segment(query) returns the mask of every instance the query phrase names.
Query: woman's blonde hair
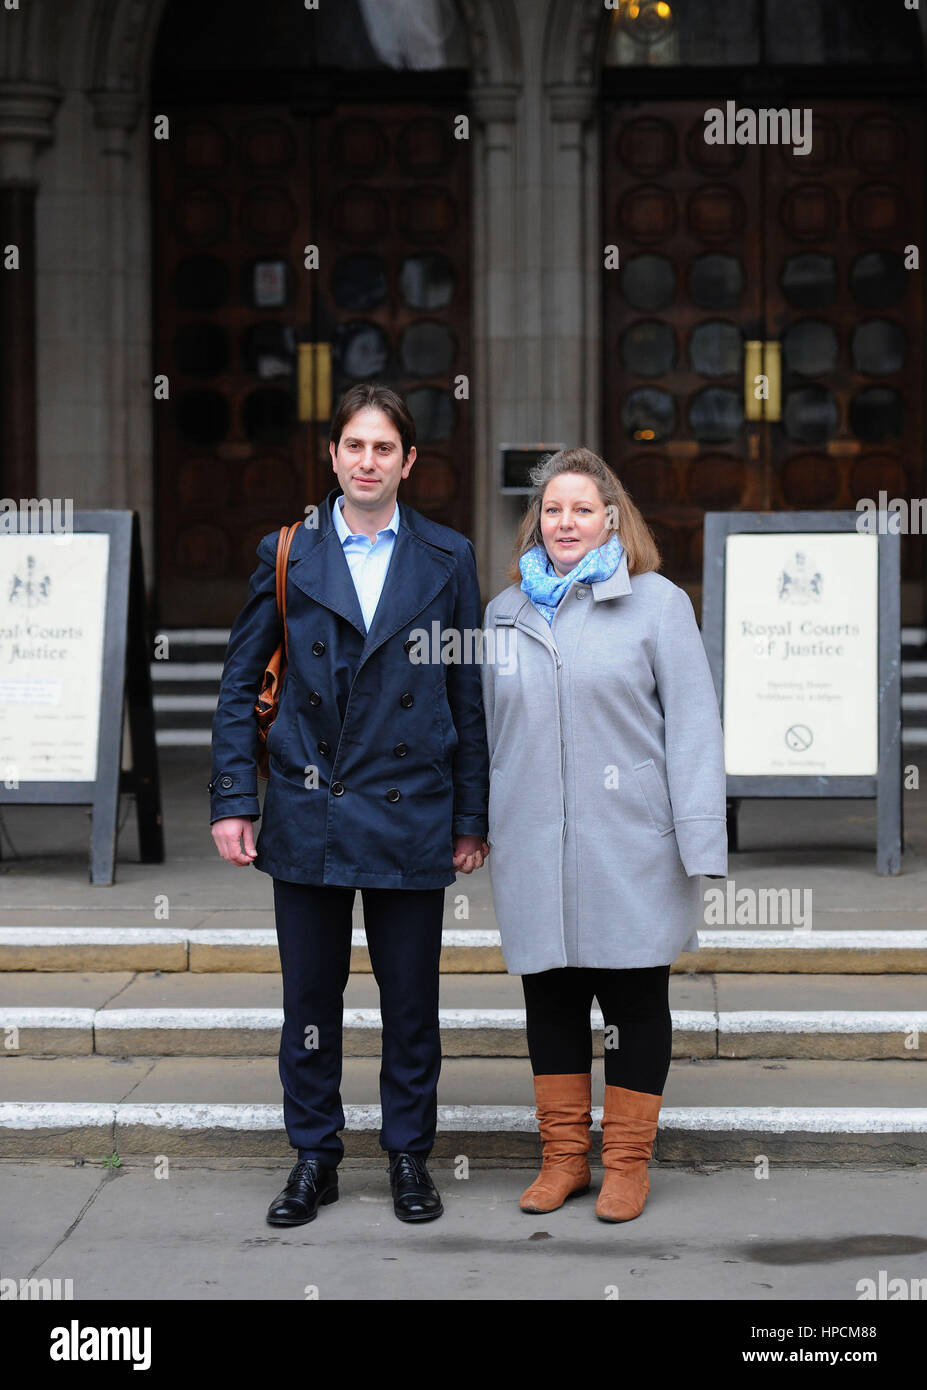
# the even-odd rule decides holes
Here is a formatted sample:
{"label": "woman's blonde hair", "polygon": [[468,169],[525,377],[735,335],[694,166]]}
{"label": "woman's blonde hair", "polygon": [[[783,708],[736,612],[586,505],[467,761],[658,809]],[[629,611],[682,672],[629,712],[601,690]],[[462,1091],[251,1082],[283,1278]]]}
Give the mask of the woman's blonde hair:
{"label": "woman's blonde hair", "polygon": [[529,475],[534,490],[515,540],[512,563],[506,576],[513,581],[521,581],[519,558],[535,545],[543,546],[540,521],[544,493],[551,479],[564,473],[578,473],[592,477],[604,506],[612,509],[610,518],[618,522],[609,526],[609,535],[616,533],[628,557],[628,575],[660,569],[660,554],[650,529],[618,478],[604,460],[584,447],[571,447],[549,456],[532,469]]}

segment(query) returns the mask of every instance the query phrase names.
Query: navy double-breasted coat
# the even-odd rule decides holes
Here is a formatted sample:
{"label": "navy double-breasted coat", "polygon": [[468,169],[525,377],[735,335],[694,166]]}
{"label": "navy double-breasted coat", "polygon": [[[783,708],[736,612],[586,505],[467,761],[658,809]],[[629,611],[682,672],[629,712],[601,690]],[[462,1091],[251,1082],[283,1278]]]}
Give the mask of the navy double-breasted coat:
{"label": "navy double-breasted coat", "polygon": [[[444,664],[435,631],[481,632],[481,606],[473,546],[469,540],[399,502],[400,521],[381,597],[367,633],[350,571],[331,513],[339,488],[335,487],[318,510],[318,527],[300,526],[291,544],[287,580],[288,661],[277,714],[268,736],[270,769],[254,866],[278,878],[301,883],[363,887],[432,889],[454,883],[452,839],[457,834],[485,836],[487,830],[488,760],[479,664],[471,660]],[[257,794],[255,702],[267,663],[283,633],[274,599],[277,530],[262,538],[246,604],[232,625],[212,733],[211,822],[228,815],[255,818],[262,813]],[[480,648],[464,642],[463,652]]]}

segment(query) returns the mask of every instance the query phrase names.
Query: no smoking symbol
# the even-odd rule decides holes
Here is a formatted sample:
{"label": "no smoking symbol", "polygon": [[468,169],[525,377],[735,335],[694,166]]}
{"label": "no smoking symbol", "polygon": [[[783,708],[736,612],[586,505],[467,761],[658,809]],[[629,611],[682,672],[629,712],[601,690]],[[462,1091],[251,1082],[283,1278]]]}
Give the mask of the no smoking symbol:
{"label": "no smoking symbol", "polygon": [[812,732],[808,726],[801,724],[790,726],[786,733],[785,740],[790,750],[795,751],[803,751],[810,747],[813,740]]}

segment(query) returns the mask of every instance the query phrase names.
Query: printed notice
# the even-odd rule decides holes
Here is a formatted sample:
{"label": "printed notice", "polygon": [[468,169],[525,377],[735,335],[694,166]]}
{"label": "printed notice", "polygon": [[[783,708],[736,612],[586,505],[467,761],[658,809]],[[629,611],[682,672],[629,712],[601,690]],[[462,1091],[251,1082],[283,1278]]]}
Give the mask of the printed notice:
{"label": "printed notice", "polygon": [[21,782],[93,781],[96,777],[100,711],[109,548],[108,534],[72,533],[64,537],[52,534],[9,535],[0,539],[0,777],[8,786]]}
{"label": "printed notice", "polygon": [[726,771],[733,775],[875,776],[878,768],[878,537],[863,534],[817,533],[733,534],[726,540],[724,685],[723,702]]}

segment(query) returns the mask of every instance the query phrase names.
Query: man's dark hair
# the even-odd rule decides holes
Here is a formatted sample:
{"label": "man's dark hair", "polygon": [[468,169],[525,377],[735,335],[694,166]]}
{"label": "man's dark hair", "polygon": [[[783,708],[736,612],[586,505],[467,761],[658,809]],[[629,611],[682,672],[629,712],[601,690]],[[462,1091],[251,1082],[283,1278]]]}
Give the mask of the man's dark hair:
{"label": "man's dark hair", "polygon": [[400,435],[403,459],[407,457],[416,440],[415,422],[407,406],[400,396],[388,387],[375,383],[359,383],[348,390],[340,402],[331,422],[330,439],[337,449],[345,426],[353,415],[367,407],[381,410],[392,422]]}

